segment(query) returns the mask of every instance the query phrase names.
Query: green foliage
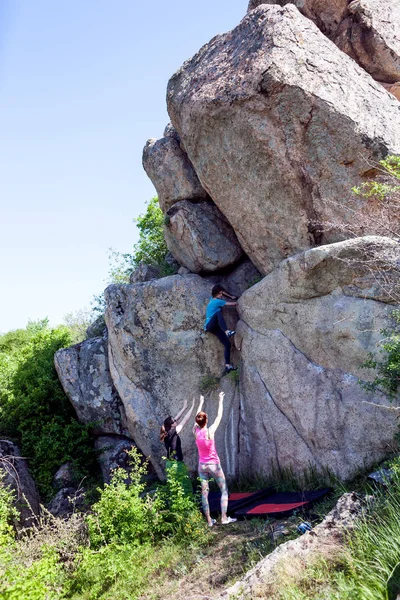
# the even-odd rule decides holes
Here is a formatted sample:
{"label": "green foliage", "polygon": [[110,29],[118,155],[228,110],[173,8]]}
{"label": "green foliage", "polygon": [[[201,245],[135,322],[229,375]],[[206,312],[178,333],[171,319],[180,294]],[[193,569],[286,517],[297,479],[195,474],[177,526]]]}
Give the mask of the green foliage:
{"label": "green foliage", "polygon": [[15,494],[11,489],[4,484],[4,474],[2,470],[0,470],[0,548],[1,548],[8,544],[12,543],[14,536],[14,531],[12,525],[14,519],[18,519],[19,515],[18,511],[13,505]]}
{"label": "green foliage", "polygon": [[71,461],[75,468],[77,478],[87,473],[89,468],[94,468],[95,456],[89,437],[88,428],[78,423],[73,409],[63,391],[54,366],[54,354],[58,350],[71,344],[71,332],[65,327],[49,329],[46,320],[35,324],[29,324],[27,329],[9,333],[0,338],[0,357],[0,434],[13,438],[21,447],[22,455],[29,458],[31,470],[38,484],[40,492],[46,497],[51,493],[51,480],[56,470],[63,462]]}
{"label": "green foliage", "polygon": [[176,467],[168,469],[167,483],[159,486],[154,494],[145,494],[145,484],[141,481],[147,470],[146,463],[141,464],[141,458],[135,448],[129,452],[132,467],[128,482],[126,472],[122,469],[117,469],[114,473],[110,484],[99,490],[100,498],[92,508],[92,513],[88,518],[90,540],[93,547],[98,548],[104,544],[124,544],[139,545],[158,542],[167,536],[172,536],[178,541],[185,539],[202,539],[204,535],[204,523],[193,497],[186,495]]}
{"label": "green foliage", "polygon": [[42,555],[40,559],[36,560],[31,564],[21,564],[16,553],[11,552],[10,548],[4,549],[0,552],[0,597],[5,600],[58,600],[66,597],[61,588],[66,578],[61,565],[59,563],[59,558],[55,550],[44,547],[42,551]]}
{"label": "green foliage", "polygon": [[400,562],[400,547],[398,543],[400,536],[400,474],[397,460],[393,466],[394,476],[388,490],[375,491],[373,504],[360,516],[353,533],[349,535],[344,549],[329,560],[320,558],[303,570],[294,579],[280,582],[279,591],[275,597],[281,600],[301,599],[348,600],[387,600],[388,583]]}
{"label": "green foliage", "polygon": [[[380,173],[384,180],[383,181],[377,180],[363,183],[361,186],[353,188],[353,192],[366,198],[375,197],[382,200],[393,194],[400,192],[400,186],[396,183],[400,178],[400,156],[395,156],[391,155],[385,159],[380,161]],[[385,180],[389,177],[389,182]]]}
{"label": "green foliage", "polygon": [[380,343],[380,354],[383,354],[383,360],[380,361],[376,356],[370,355],[368,360],[362,366],[365,368],[371,368],[376,369],[377,375],[373,382],[362,382],[361,386],[370,391],[374,391],[379,390],[383,392],[392,400],[398,397],[400,381],[400,310],[394,310],[391,315],[392,319],[392,325],[390,329],[382,330],[383,339]]}
{"label": "green foliage", "polygon": [[159,206],[158,199],[155,197],[147,203],[146,212],[134,220],[139,231],[139,240],[133,247],[133,253],[121,253],[109,248],[109,259],[110,263],[109,274],[109,283],[128,283],[130,274],[141,262],[159,267],[161,276],[173,274],[174,270],[164,261],[168,250],[164,239],[163,226],[165,222],[165,218]]}
{"label": "green foliage", "polygon": [[148,264],[163,265],[168,250],[164,238],[163,230],[164,216],[159,206],[158,199],[155,197],[148,202],[146,212],[134,220],[139,230],[139,240],[134,247],[134,259],[136,266],[141,262]]}

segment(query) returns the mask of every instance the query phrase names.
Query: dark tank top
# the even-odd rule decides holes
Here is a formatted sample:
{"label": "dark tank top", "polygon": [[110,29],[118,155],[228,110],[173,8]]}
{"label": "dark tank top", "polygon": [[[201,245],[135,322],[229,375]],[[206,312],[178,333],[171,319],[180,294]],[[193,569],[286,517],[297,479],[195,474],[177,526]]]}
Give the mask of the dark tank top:
{"label": "dark tank top", "polygon": [[167,457],[169,460],[173,459],[179,461],[183,461],[183,457],[181,445],[181,441],[176,431],[176,427],[177,426],[173,425],[167,435],[164,439],[165,446],[167,451]]}

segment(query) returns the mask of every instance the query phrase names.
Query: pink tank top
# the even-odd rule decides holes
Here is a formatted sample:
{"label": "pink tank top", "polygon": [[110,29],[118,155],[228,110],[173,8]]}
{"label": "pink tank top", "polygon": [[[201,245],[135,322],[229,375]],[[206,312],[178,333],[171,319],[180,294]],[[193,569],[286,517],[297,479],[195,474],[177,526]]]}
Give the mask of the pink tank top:
{"label": "pink tank top", "polygon": [[196,444],[198,449],[199,455],[199,463],[211,463],[215,464],[220,462],[216,449],[214,440],[207,437],[207,428],[205,427],[201,429],[199,428],[195,429]]}

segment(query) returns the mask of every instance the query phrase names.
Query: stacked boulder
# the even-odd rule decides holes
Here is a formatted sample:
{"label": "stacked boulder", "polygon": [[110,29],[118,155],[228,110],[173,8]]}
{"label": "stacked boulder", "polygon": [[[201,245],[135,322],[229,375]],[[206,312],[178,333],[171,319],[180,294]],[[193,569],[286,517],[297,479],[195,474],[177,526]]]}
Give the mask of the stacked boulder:
{"label": "stacked boulder", "polygon": [[[228,476],[291,469],[299,475],[311,465],[346,478],[384,457],[392,445],[397,426],[397,411],[384,396],[365,391],[358,380],[370,381],[375,373],[360,367],[371,352],[376,354],[381,330],[389,324],[391,312],[399,303],[398,277],[400,252],[397,242],[385,237],[365,236],[365,219],[379,219],[380,206],[350,192],[376,174],[375,165],[389,154],[400,154],[400,102],[383,87],[395,87],[399,78],[399,7],[391,0],[383,5],[380,0],[263,2],[251,0],[248,13],[235,30],[212,39],[170,79],[166,96],[171,123],[160,140],[149,140],[143,152],[143,166],[155,185],[165,217],[165,236],[170,252],[182,267],[175,276],[133,275],[130,285],[113,285],[106,289],[108,338],[93,342],[97,359],[83,348],[58,352],[56,360],[63,385],[84,420],[96,415],[105,430],[134,439],[161,477],[163,449],[157,434],[164,417],[178,413],[183,401],[206,393],[206,412],[214,419],[219,388],[226,392],[224,419],[217,433],[217,447]],[[224,351],[215,337],[201,331],[212,284],[221,281],[231,293],[241,296],[236,317],[231,312],[229,326],[237,328],[235,361],[240,362],[238,375],[221,378]],[[182,436],[184,458],[191,470],[196,467],[196,453],[189,426]],[[395,213],[391,224],[394,230],[399,226]]]}

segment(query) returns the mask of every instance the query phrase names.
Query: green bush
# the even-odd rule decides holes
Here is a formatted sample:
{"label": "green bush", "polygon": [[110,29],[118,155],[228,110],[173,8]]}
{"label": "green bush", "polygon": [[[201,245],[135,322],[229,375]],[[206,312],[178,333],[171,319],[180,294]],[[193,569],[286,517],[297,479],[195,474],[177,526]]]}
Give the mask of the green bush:
{"label": "green bush", "polygon": [[99,490],[100,499],[92,508],[92,514],[88,516],[89,533],[92,546],[97,548],[105,544],[114,543],[139,545],[158,542],[166,537],[174,537],[175,541],[194,540],[201,543],[204,539],[204,522],[194,497],[186,494],[183,484],[178,473],[177,465],[172,464],[167,473],[167,483],[158,485],[153,494],[145,494],[145,484],[141,481],[147,470],[147,463],[141,463],[141,459],[136,449],[132,449],[129,453],[131,461],[131,469],[128,481],[126,472],[122,469],[117,469],[114,473],[110,484]]}
{"label": "green bush", "polygon": [[369,391],[374,391],[378,390],[383,392],[393,401],[398,395],[400,380],[400,310],[394,310],[391,315],[392,319],[392,324],[391,328],[382,331],[383,339],[380,344],[379,352],[383,356],[381,361],[378,357],[371,354],[368,359],[362,366],[365,368],[372,368],[376,370],[377,374],[373,382],[362,382],[362,386]]}
{"label": "green bush", "polygon": [[55,472],[62,463],[71,461],[74,466],[77,478],[81,477],[96,468],[95,455],[89,435],[88,428],[77,421],[75,413],[60,384],[54,365],[54,354],[58,350],[69,345],[71,341],[70,333],[67,327],[49,328],[45,320],[36,327],[32,323],[27,329],[9,333],[0,338],[0,434],[12,438],[20,445],[22,454],[29,459],[32,473],[38,484],[39,491],[46,498],[52,493],[51,482]]}

